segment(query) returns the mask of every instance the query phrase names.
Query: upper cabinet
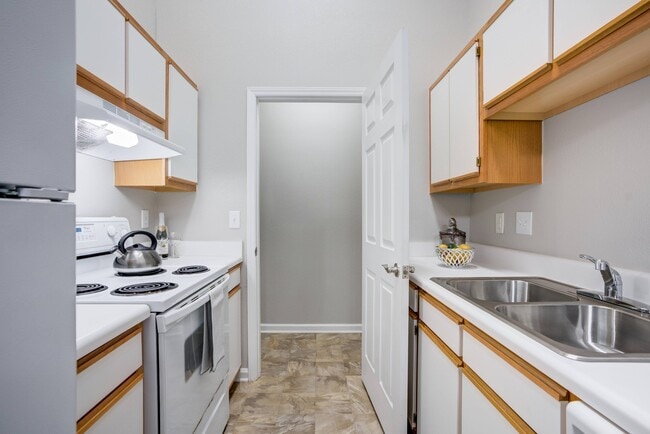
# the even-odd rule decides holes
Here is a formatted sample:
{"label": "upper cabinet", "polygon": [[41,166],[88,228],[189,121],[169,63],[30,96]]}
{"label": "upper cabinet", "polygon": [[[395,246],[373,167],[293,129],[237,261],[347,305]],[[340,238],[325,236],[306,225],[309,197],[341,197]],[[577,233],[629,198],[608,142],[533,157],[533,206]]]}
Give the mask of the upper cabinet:
{"label": "upper cabinet", "polygon": [[82,72],[87,76],[91,74],[108,85],[110,90],[117,95],[125,95],[125,29],[126,23],[123,15],[108,0],[76,0],[76,53],[78,66],[83,68]]}
{"label": "upper cabinet", "polygon": [[169,64],[168,115],[168,139],[184,147],[186,152],[181,156],[168,160],[170,177],[196,182],[198,181],[198,172],[197,168],[198,160],[198,128],[198,91],[193,83],[172,64]]}
{"label": "upper cabinet", "polygon": [[554,22],[554,59],[558,57],[577,44],[635,5],[639,0],[554,0],[554,12],[553,16]]}
{"label": "upper cabinet", "polygon": [[161,191],[195,191],[198,178],[198,91],[196,85],[117,0],[77,0],[76,33],[77,57],[77,84],[131,114],[162,131],[167,139],[186,149],[182,156],[165,159],[126,161],[115,162],[115,185]]}
{"label": "upper cabinet", "polygon": [[130,23],[126,24],[126,31],[127,48],[126,79],[126,94],[127,100],[130,104],[139,105],[141,109],[148,110],[161,119],[165,119],[166,97],[166,72],[167,60],[141,32]]}
{"label": "upper cabinet", "polygon": [[480,117],[479,66],[480,52],[478,43],[471,43],[448,70],[430,89],[430,193],[447,192],[471,192],[500,187],[541,182],[541,122],[513,121],[485,121]]}
{"label": "upper cabinet", "polygon": [[[474,38],[479,44],[478,74],[473,70],[468,56],[473,40],[430,89],[430,192],[474,192],[517,185],[542,183],[542,136],[541,121],[583,103],[650,75],[650,0],[506,0]],[[478,102],[471,103],[475,86],[472,77],[478,82]],[[475,146],[476,128],[478,128],[478,154]],[[463,78],[454,80],[454,75]]]}
{"label": "upper cabinet", "polygon": [[[488,92],[488,72],[487,60],[489,56],[488,37],[493,26],[488,27],[483,36],[485,44],[485,119],[518,119],[543,120],[645,77],[650,74],[650,0],[554,0],[552,19],[553,60],[550,64],[531,73],[521,72],[512,85],[494,97],[492,91]],[[523,0],[514,0],[511,4],[505,3],[503,13],[496,18],[495,25]],[[528,29],[520,29],[510,34],[510,39],[516,41],[520,39],[527,40]],[[503,65],[510,66],[504,60]]]}
{"label": "upper cabinet", "polygon": [[544,71],[551,59],[551,6],[549,0],[514,0],[507,8],[487,29],[483,34],[483,100],[488,103],[501,94],[519,82],[522,78]]}
{"label": "upper cabinet", "polygon": [[473,44],[467,50],[451,68],[430,90],[430,98],[431,184],[445,183],[452,179],[470,176],[477,173],[477,159],[479,155],[478,78],[478,44]]}

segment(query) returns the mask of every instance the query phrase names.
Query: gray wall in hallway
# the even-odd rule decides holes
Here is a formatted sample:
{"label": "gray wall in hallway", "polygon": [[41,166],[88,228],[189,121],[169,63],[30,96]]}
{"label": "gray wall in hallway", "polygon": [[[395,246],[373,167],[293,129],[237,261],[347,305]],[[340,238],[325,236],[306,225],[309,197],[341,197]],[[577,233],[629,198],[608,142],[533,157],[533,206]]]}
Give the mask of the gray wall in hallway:
{"label": "gray wall in hallway", "polygon": [[361,134],[361,104],[347,103],[262,103],[260,107],[260,213],[261,319],[263,324],[321,324],[332,323],[357,324],[361,322]]}
{"label": "gray wall in hallway", "polygon": [[[474,194],[471,201],[471,239],[476,242],[575,259],[580,252],[609,260],[612,266],[650,272],[650,184],[648,176],[648,162],[650,158],[650,78],[646,78],[545,121],[543,127],[543,184],[534,186],[527,186]],[[515,234],[515,215],[516,211],[533,211],[533,236]],[[505,234],[495,234],[495,212],[506,212]]]}

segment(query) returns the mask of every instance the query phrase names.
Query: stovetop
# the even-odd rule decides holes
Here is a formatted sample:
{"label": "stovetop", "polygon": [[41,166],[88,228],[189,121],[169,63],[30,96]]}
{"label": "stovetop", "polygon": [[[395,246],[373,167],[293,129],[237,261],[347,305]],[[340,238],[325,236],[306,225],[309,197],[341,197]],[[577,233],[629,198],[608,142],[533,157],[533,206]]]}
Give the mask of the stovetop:
{"label": "stovetop", "polygon": [[[114,256],[110,255],[77,260],[77,284],[94,284],[105,285],[108,289],[100,292],[77,295],[76,299],[77,303],[86,304],[92,303],[101,304],[147,304],[152,312],[164,312],[206,285],[226,273],[230,264],[230,260],[224,257],[192,256],[163,260],[162,268],[166,271],[160,274],[141,276],[117,276],[112,266]],[[172,288],[159,292],[129,295],[121,295],[113,293],[118,289],[131,285],[146,284],[150,287],[161,283],[169,283]],[[208,271],[192,274],[173,274],[178,268],[198,265],[207,267]]]}

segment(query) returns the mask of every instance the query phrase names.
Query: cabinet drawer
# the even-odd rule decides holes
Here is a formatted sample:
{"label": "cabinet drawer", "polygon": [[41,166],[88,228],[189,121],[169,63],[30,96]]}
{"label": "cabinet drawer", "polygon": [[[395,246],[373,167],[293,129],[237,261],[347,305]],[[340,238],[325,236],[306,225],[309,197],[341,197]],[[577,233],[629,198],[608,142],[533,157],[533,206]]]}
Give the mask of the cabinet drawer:
{"label": "cabinet drawer", "polygon": [[568,400],[569,392],[482,332],[470,324],[463,324],[463,359],[467,366],[483,381],[535,431],[539,433],[557,433],[563,431],[563,413]]}
{"label": "cabinet drawer", "polygon": [[130,376],[142,365],[142,350],[141,327],[137,326],[105,345],[81,359],[78,363],[77,372],[77,407],[76,416],[78,420],[82,417]]}
{"label": "cabinet drawer", "polygon": [[141,434],[143,430],[143,375],[141,369],[134,374],[109,396],[104,400],[90,413],[79,422],[77,428],[77,433],[104,434],[118,433],[123,434]]}
{"label": "cabinet drawer", "polygon": [[[505,405],[474,375],[468,369],[463,369],[462,382],[461,426],[463,434],[501,433],[500,434],[523,432],[531,432],[521,420],[515,414],[509,418],[505,414],[512,413],[511,409]],[[520,422],[517,427],[513,426],[512,418]]]}
{"label": "cabinet drawer", "polygon": [[460,316],[445,306],[439,301],[424,291],[420,291],[420,301],[419,312],[420,320],[423,322],[458,356],[462,355],[462,351],[461,340],[462,336],[460,326],[464,320]]}

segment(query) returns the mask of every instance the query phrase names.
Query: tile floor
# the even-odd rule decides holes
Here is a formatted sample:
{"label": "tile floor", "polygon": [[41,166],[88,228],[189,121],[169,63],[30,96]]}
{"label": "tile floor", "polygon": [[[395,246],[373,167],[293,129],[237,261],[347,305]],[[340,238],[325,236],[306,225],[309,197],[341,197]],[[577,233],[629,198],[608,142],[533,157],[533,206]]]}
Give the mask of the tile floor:
{"label": "tile floor", "polygon": [[225,433],[277,434],[282,433],[350,433],[379,434],[383,433],[361,380],[360,362],[361,358],[361,334],[268,334],[262,335],[262,370],[260,379],[251,383],[238,383],[230,399],[230,419]]}

